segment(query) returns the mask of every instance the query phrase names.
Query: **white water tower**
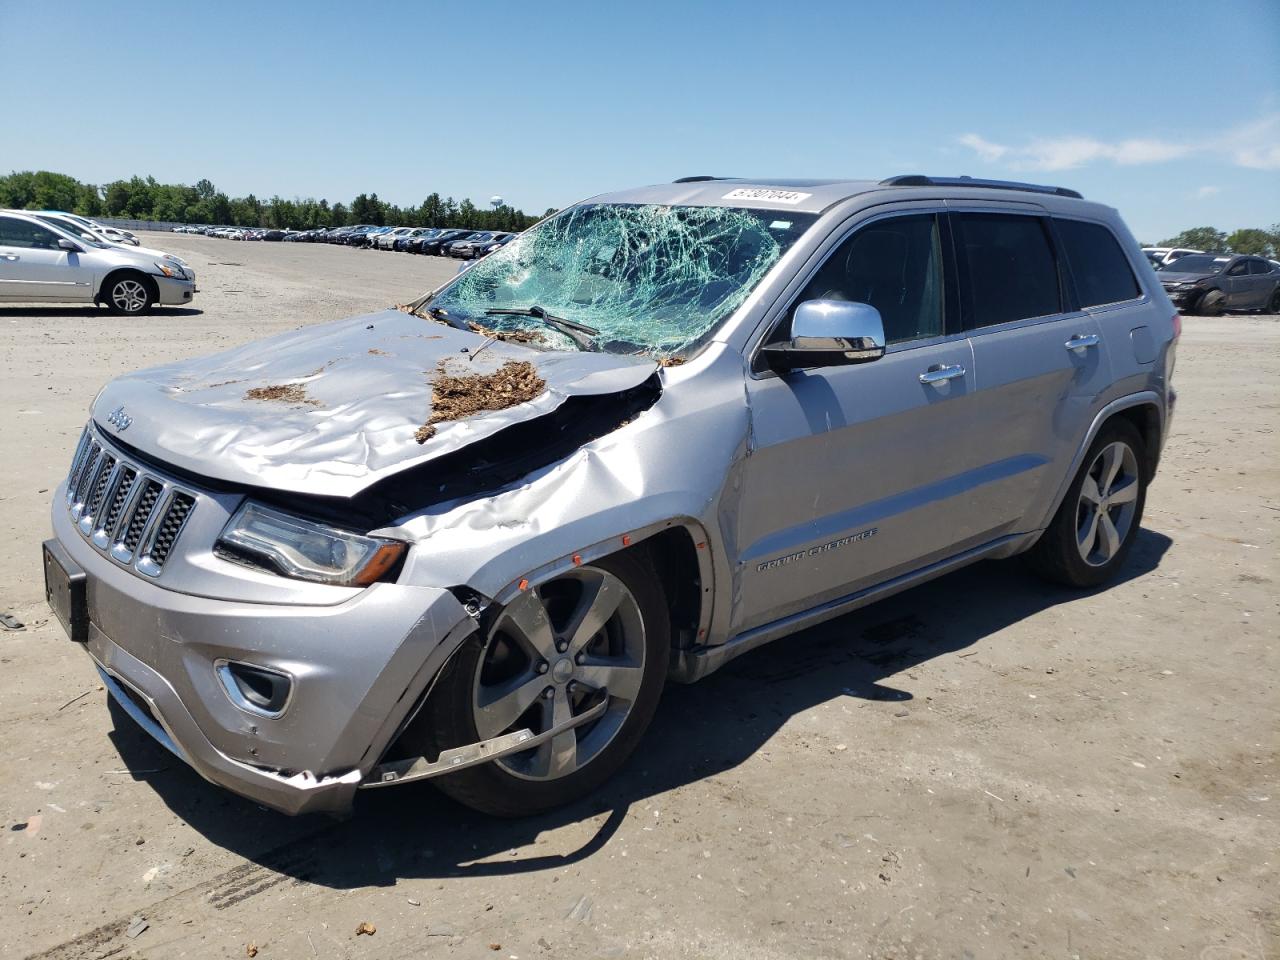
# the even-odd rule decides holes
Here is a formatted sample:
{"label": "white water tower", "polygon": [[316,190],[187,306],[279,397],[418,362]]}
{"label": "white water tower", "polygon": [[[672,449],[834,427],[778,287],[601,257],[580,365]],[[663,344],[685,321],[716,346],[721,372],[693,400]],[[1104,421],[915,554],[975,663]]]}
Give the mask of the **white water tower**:
{"label": "white water tower", "polygon": [[491,207],[496,210],[504,204],[504,200],[501,196],[495,195],[489,198],[489,202]]}

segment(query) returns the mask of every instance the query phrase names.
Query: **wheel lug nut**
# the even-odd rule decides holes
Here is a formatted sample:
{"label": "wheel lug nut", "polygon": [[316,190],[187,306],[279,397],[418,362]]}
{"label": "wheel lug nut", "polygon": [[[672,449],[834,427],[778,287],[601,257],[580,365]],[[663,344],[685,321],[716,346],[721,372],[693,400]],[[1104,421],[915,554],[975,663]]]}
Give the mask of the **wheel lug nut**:
{"label": "wheel lug nut", "polygon": [[570,681],[567,686],[568,693],[573,693],[577,690],[577,685],[575,681]]}
{"label": "wheel lug nut", "polygon": [[548,664],[545,660],[538,663],[537,672],[540,674],[545,674],[549,668]]}
{"label": "wheel lug nut", "polygon": [[568,646],[566,642],[562,641],[558,641],[556,644],[557,651],[562,652],[566,651]]}
{"label": "wheel lug nut", "polygon": [[544,690],[543,696],[545,699],[549,699],[553,698],[554,694],[554,688],[549,687]]}
{"label": "wheel lug nut", "polygon": [[579,652],[575,657],[575,663],[579,665],[583,663],[585,659],[585,655],[583,652]]}

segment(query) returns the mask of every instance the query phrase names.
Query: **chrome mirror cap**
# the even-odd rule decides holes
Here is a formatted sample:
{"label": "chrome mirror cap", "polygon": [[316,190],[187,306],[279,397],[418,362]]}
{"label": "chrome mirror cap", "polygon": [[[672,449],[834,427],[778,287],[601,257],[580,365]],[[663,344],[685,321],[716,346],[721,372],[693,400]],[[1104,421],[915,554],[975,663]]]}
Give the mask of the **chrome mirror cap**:
{"label": "chrome mirror cap", "polygon": [[773,366],[789,369],[868,362],[878,359],[885,354],[885,336],[882,318],[877,309],[867,303],[818,299],[803,302],[796,307],[792,321],[791,338],[765,347],[765,352]]}

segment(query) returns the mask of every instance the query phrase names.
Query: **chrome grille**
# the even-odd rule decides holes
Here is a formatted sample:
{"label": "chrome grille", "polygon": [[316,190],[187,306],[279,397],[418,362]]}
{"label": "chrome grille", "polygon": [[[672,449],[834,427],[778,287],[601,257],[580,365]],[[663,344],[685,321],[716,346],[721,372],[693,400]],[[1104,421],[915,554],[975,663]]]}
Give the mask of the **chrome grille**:
{"label": "chrome grille", "polygon": [[67,508],[73,522],[82,535],[99,550],[117,562],[153,578],[160,574],[197,502],[197,497],[107,446],[89,428],[78,445],[67,480]]}

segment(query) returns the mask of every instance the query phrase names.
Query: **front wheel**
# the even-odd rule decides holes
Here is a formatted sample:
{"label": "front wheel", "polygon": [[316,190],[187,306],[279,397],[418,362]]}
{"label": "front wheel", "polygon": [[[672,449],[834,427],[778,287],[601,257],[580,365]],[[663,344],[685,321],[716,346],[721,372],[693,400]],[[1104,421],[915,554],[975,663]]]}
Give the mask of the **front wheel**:
{"label": "front wheel", "polygon": [[1145,502],[1147,477],[1144,472],[1145,446],[1137,429],[1126,420],[1114,420],[1105,426],[1094,441],[1053,520],[1027,556],[1033,567],[1048,579],[1071,586],[1096,587],[1112,578],[1125,560],[1139,529]]}
{"label": "front wheel", "polygon": [[105,289],[105,298],[111,312],[121,315],[136,315],[148,312],[155,301],[155,295],[149,284],[137,275],[126,275],[111,280]]}
{"label": "front wheel", "polygon": [[1196,313],[1204,316],[1213,317],[1219,316],[1224,312],[1226,305],[1226,298],[1224,292],[1217,290],[1210,290],[1201,297],[1195,308]]}
{"label": "front wheel", "polygon": [[1270,314],[1280,314],[1280,285],[1273,292],[1268,303],[1267,312]]}
{"label": "front wheel", "polygon": [[488,814],[507,817],[530,815],[583,798],[616,772],[634,750],[656,711],[668,664],[670,637],[667,605],[662,587],[650,564],[633,552],[577,567],[537,587],[526,590],[489,619],[488,631],[469,640],[443,671],[429,705],[428,734],[435,750],[452,748],[527,728],[538,734],[604,703],[604,713],[529,750],[434,780],[438,787],[457,801]]}

